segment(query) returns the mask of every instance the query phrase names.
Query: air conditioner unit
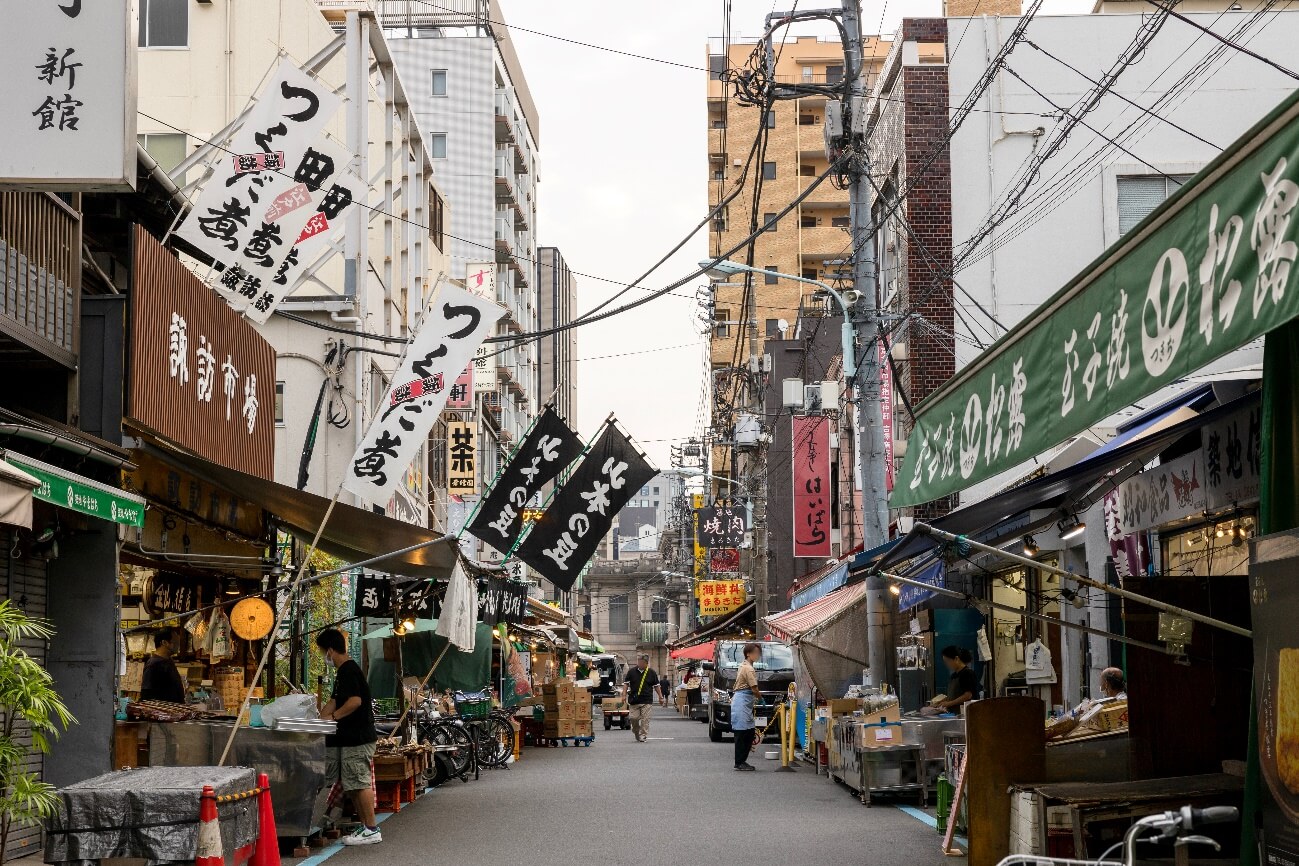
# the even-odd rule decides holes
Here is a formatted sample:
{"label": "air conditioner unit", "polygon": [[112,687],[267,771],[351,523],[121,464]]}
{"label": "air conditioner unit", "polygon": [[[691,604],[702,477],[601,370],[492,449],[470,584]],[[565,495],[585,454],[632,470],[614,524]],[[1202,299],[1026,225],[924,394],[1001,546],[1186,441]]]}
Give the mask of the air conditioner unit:
{"label": "air conditioner unit", "polygon": [[782,381],[782,407],[792,410],[803,408],[805,404],[805,386],[802,378],[789,378]]}
{"label": "air conditioner unit", "polygon": [[733,160],[733,167],[743,167],[743,161],[738,158]]}
{"label": "air conditioner unit", "polygon": [[822,392],[822,383],[804,384],[804,394],[803,405],[804,411],[810,414],[818,414],[823,411]]}
{"label": "air conditioner unit", "polygon": [[820,396],[823,406],[823,411],[837,411],[839,404],[839,383],[836,381],[822,381],[820,384]]}
{"label": "air conditioner unit", "polygon": [[734,434],[736,448],[749,448],[757,446],[761,430],[760,422],[757,416],[752,414],[742,414],[737,417]]}

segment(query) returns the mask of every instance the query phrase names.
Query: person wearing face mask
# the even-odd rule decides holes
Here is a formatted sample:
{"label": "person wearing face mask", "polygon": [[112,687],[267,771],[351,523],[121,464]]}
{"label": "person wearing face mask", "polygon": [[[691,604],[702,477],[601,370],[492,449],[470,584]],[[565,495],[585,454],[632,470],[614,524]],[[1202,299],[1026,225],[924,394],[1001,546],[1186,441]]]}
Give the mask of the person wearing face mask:
{"label": "person wearing face mask", "polygon": [[361,667],[347,654],[345,637],[341,631],[331,628],[318,633],[315,642],[329,664],[335,668],[335,680],[331,698],[321,711],[321,718],[336,721],[336,733],[326,736],[327,781],[339,783],[352,801],[362,825],[352,834],[340,840],[346,845],[375,845],[383,840],[375,817],[372,764],[377,738],[371,693]]}

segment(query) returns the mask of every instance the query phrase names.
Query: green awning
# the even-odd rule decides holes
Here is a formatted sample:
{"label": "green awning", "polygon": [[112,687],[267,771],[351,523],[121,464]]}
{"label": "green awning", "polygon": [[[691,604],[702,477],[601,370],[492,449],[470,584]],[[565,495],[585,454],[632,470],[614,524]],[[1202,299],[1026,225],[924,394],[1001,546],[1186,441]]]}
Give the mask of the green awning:
{"label": "green awning", "polygon": [[[424,632],[430,632],[436,629],[438,620],[432,619],[417,619],[414,628],[408,631],[407,634],[412,634]],[[392,625],[388,625],[371,631],[362,636],[362,639],[381,639],[394,636],[394,629]]]}
{"label": "green awning", "polygon": [[[476,691],[486,688],[492,681],[491,663],[493,648],[492,628],[482,623],[477,623],[474,653],[464,653],[451,646],[440,661],[429,682],[435,691],[453,690]],[[423,679],[447,645],[447,640],[429,630],[412,633],[402,641],[403,674]],[[384,661],[382,642],[376,639],[366,644],[369,657],[368,681],[374,697],[395,697],[397,693],[397,673],[395,664]]]}
{"label": "green awning", "polygon": [[605,653],[604,648],[597,641],[585,638],[579,636],[579,650],[583,652],[592,653]]}
{"label": "green awning", "polygon": [[1299,287],[1291,287],[1299,250],[1299,95],[1292,95],[1056,294],[917,407],[917,419],[889,505],[895,508],[919,504],[959,491],[1015,467],[1299,315]]}

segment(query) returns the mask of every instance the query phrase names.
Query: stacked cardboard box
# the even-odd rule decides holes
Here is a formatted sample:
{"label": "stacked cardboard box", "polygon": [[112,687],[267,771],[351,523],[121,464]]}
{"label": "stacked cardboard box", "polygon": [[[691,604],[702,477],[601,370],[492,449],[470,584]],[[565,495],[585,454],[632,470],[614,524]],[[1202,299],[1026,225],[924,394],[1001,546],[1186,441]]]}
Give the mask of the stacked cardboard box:
{"label": "stacked cardboard box", "polygon": [[545,713],[543,732],[546,737],[560,738],[593,735],[591,696],[588,689],[576,687],[570,679],[560,679],[542,686],[542,700]]}

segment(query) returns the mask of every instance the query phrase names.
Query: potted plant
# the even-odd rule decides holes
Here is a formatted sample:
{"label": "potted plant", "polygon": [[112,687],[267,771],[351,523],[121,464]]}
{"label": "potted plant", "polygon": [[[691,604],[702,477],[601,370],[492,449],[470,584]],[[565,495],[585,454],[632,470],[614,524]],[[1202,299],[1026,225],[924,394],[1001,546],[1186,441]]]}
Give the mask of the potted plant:
{"label": "potted plant", "polygon": [[[40,780],[38,774],[23,772],[25,760],[31,748],[47,754],[53,740],[75,720],[54,689],[51,675],[18,645],[23,641],[48,640],[54,633],[47,622],[29,617],[8,599],[0,602],[0,715],[3,719],[0,729],[0,856],[5,851],[11,826],[34,824],[52,815],[59,807],[54,787]],[[19,744],[16,735],[20,719],[30,732],[31,746]]]}

